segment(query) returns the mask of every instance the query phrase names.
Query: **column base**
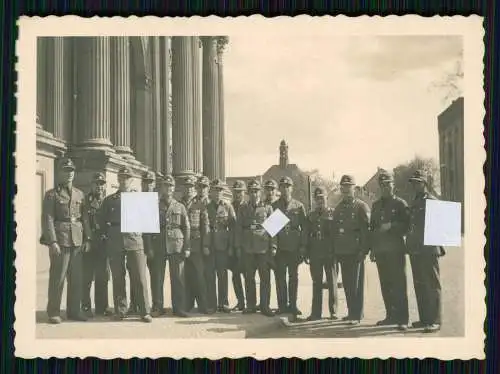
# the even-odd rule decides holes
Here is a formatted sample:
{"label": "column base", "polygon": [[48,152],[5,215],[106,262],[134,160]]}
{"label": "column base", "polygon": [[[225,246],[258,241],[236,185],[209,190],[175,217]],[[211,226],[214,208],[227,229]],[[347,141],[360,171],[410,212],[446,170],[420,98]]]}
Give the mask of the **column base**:
{"label": "column base", "polygon": [[83,148],[91,150],[110,149],[108,148],[112,147],[112,143],[107,139],[88,139],[78,145],[78,148]]}
{"label": "column base", "polygon": [[131,148],[127,146],[115,146],[114,148],[115,152],[125,159],[135,159],[133,152]]}

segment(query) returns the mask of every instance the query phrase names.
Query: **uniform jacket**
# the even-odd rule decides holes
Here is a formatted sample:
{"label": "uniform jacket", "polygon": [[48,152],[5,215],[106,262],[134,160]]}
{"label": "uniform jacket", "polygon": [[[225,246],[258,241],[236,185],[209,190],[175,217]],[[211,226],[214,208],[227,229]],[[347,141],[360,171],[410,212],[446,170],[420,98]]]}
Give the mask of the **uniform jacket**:
{"label": "uniform jacket", "polygon": [[82,243],[91,239],[91,234],[88,219],[88,215],[84,208],[84,203],[85,197],[82,191],[73,187],[69,190],[65,187],[61,185],[46,192],[43,202],[42,213],[42,236],[40,239],[40,244],[49,245],[56,242],[63,247],[77,247],[82,245]]}
{"label": "uniform jacket", "polygon": [[233,248],[234,230],[236,222],[236,216],[232,204],[221,199],[218,203],[211,201],[207,206],[210,234],[210,249],[217,251],[228,251]]}
{"label": "uniform jacket", "polygon": [[121,192],[118,191],[105,198],[102,204],[100,213],[101,225],[105,233],[106,247],[108,251],[118,252],[123,251],[131,251],[144,250],[144,241],[141,233],[121,233]]}
{"label": "uniform jacket", "polygon": [[309,214],[307,222],[307,250],[309,258],[324,258],[333,255],[333,209],[328,207],[320,209],[316,209]]}
{"label": "uniform jacket", "polygon": [[90,193],[85,196],[84,204],[84,208],[87,213],[92,240],[92,249],[98,249],[99,244],[102,244],[102,238],[104,234],[103,226],[101,228],[101,220],[100,216],[101,212],[101,208],[104,198],[100,198],[93,193]]}
{"label": "uniform jacket", "polygon": [[233,240],[232,238],[233,248],[236,249],[237,247],[237,238],[238,232],[237,234],[238,228],[238,216],[242,206],[248,204],[248,201],[244,200],[240,202],[233,200],[232,203],[235,213],[236,218],[236,222],[235,227],[232,233],[233,233]]}
{"label": "uniform jacket", "polygon": [[407,245],[408,253],[413,254],[432,254],[440,256],[445,254],[444,248],[441,246],[424,246],[424,239],[425,218],[426,202],[427,199],[436,200],[437,198],[426,192],[426,193],[417,195],[410,208],[410,218],[409,231],[407,237]]}
{"label": "uniform jacket", "polygon": [[305,247],[307,241],[305,229],[307,219],[304,205],[297,200],[292,198],[288,203],[282,198],[281,198],[275,202],[273,206],[274,210],[279,209],[291,220],[287,224],[277,235],[278,251],[298,251],[301,247]]}
{"label": "uniform jacket", "polygon": [[333,219],[333,237],[334,251],[336,255],[368,253],[369,249],[369,231],[370,211],[368,205],[360,199],[356,198],[343,199],[334,210]]}
{"label": "uniform jacket", "polygon": [[195,197],[189,200],[185,199],[181,200],[186,209],[190,226],[190,242],[192,252],[199,252],[205,245],[208,246],[208,232],[209,234],[208,215],[206,205],[201,201]]}
{"label": "uniform jacket", "polygon": [[271,215],[273,211],[271,206],[261,201],[255,205],[249,202],[241,205],[238,211],[237,223],[235,239],[235,246],[244,253],[267,253],[271,251],[274,245],[276,247],[276,238],[271,238],[271,237],[262,226],[262,223]]}
{"label": "uniform jacket", "polygon": [[[409,209],[407,203],[402,199],[394,195],[387,198],[382,198],[373,203],[370,226],[371,230],[371,238],[370,247],[374,254],[381,253],[395,253],[399,252],[406,253],[405,236],[408,232],[409,224]],[[380,226],[385,223],[391,223],[391,228],[385,232],[379,232]]]}
{"label": "uniform jacket", "polygon": [[168,204],[164,199],[160,199],[159,206],[160,229],[161,233],[161,248],[168,254],[182,253],[190,250],[190,225],[188,215],[185,206],[181,203],[174,199]]}

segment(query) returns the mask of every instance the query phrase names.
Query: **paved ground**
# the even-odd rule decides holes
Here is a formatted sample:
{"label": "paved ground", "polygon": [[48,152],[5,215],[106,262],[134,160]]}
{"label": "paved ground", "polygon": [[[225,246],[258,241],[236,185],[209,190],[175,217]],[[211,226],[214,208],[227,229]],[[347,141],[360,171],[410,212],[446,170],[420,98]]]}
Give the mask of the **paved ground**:
{"label": "paved ground", "polygon": [[[47,285],[48,278],[46,253],[47,249],[42,247],[39,251],[37,271],[37,338],[196,338],[275,338],[320,337],[324,338],[378,336],[401,336],[402,334],[391,329],[372,326],[377,320],[382,319],[385,315],[376,268],[374,264],[368,261],[366,267],[365,319],[360,326],[352,327],[340,322],[331,322],[327,320],[311,323],[291,324],[278,317],[269,318],[259,315],[244,315],[237,313],[206,316],[193,314],[191,318],[185,319],[169,316],[155,320],[149,325],[133,319],[117,322],[106,319],[97,319],[87,322],[67,322],[61,325],[49,325],[44,311],[46,303]],[[441,268],[443,292],[443,328],[439,333],[431,336],[464,336],[464,276],[463,249],[451,248],[443,259]],[[301,265],[299,277],[299,307],[306,317],[310,312],[311,294],[311,281],[307,265]],[[408,266],[409,284],[410,314],[411,320],[418,320],[411,276],[411,270]],[[344,292],[342,288],[339,292],[339,316],[346,315]],[[272,307],[276,307],[275,303],[276,297],[273,283],[272,296]],[[170,296],[169,287],[165,287],[165,298],[168,302]],[[404,334],[420,336],[421,331],[410,331]],[[235,305],[235,298],[231,289],[230,298],[231,305]],[[328,315],[327,306],[325,302],[324,307],[324,316]],[[325,290],[324,301],[326,302],[327,295]],[[63,300],[67,299],[64,293]]]}

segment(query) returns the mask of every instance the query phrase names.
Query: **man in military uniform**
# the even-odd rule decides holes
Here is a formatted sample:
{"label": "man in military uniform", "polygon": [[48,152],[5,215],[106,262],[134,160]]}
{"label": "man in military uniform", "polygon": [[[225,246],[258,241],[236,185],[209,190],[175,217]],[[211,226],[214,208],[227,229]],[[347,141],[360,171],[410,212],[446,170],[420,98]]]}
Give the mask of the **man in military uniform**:
{"label": "man in military uniform", "polygon": [[313,290],[311,314],[307,319],[311,321],[321,319],[322,311],[323,285],[323,274],[325,271],[328,287],[330,319],[336,320],[338,293],[336,259],[333,250],[333,209],[327,207],[327,191],[323,188],[319,187],[314,190],[314,197],[316,204],[316,209],[309,213],[307,228],[308,237],[307,246],[307,256],[309,259],[311,276],[313,284]]}
{"label": "man in military uniform", "polygon": [[371,257],[376,263],[379,275],[382,296],[384,301],[386,312],[386,318],[378,322],[378,326],[397,324],[399,330],[406,330],[409,322],[409,315],[407,291],[406,264],[406,248],[404,236],[407,234],[409,222],[409,212],[407,203],[394,194],[394,184],[392,176],[388,173],[380,173],[378,179],[383,196],[373,204],[370,223],[371,231]]}
{"label": "man in military uniform", "polygon": [[[157,234],[145,233],[143,235],[143,239],[145,252],[147,256],[147,265],[149,272],[151,281],[152,280],[151,267],[151,260],[149,255],[152,251],[151,247],[157,238]],[[156,176],[154,172],[150,171],[147,171],[143,173],[141,190],[144,192],[155,192],[156,182]],[[139,307],[136,301],[135,289],[131,285],[131,278],[130,263],[131,262],[127,261],[127,270],[129,274],[130,294],[130,306],[128,312],[129,315],[133,315],[139,313]],[[154,315],[158,314],[162,314],[162,311],[156,310],[153,305],[152,314]],[[153,287],[153,283],[151,282],[151,287]]]}
{"label": "man in military uniform", "polygon": [[99,224],[99,220],[100,208],[105,197],[105,193],[106,179],[104,173],[96,173],[93,179],[91,192],[85,197],[84,208],[87,212],[89,219],[89,225],[91,230],[92,240],[90,246],[89,251],[83,254],[83,286],[82,309],[88,316],[92,315],[90,291],[93,280],[94,282],[94,295],[95,313],[98,315],[110,315],[111,311],[108,308],[108,284],[110,277],[109,263],[103,238],[103,232]]}
{"label": "man in military uniform", "polygon": [[[279,210],[288,217],[290,221],[287,224],[277,235],[278,250],[275,259],[275,271],[279,314],[288,313],[295,317],[302,314],[297,307],[298,277],[298,268],[306,254],[306,237],[304,231],[307,219],[304,205],[297,200],[292,198],[293,182],[290,177],[283,177],[279,183],[281,195],[280,199],[274,203],[274,208]],[[288,269],[288,283],[286,277],[287,271]]]}
{"label": "man in military uniform", "polygon": [[132,177],[132,173],[128,167],[121,167],[118,173],[118,180],[119,186],[118,191],[106,198],[102,204],[101,211],[102,226],[105,230],[106,245],[112,273],[114,307],[117,320],[125,319],[127,312],[127,305],[126,282],[125,278],[126,272],[126,262],[130,264],[130,269],[131,289],[134,289],[137,304],[139,305],[139,311],[142,321],[151,323],[152,319],[150,313],[149,298],[147,286],[146,273],[146,256],[144,250],[144,245],[143,238],[141,233],[133,233],[121,232],[121,194],[128,192],[135,192],[131,187]]}
{"label": "man in military uniform", "polygon": [[340,184],[343,198],[334,211],[333,226],[333,237],[334,251],[340,264],[343,286],[345,292],[348,310],[348,315],[344,319],[354,325],[359,324],[363,316],[364,292],[364,262],[369,250],[369,227],[370,213],[368,205],[363,201],[354,197],[354,189],[355,185],[354,178],[348,175],[343,175]]}
{"label": "man in military uniform", "polygon": [[229,258],[232,254],[233,248],[233,233],[236,218],[233,206],[222,198],[225,185],[220,179],[214,179],[211,184],[212,199],[207,207],[210,232],[210,250],[213,254],[215,259],[215,268],[217,279],[217,310],[221,312],[229,313],[231,310],[229,306],[228,296],[228,276]]}
{"label": "man in military uniform", "polygon": [[[216,310],[217,306],[216,274],[215,265],[215,255],[210,249],[210,239],[209,242],[204,244],[203,250],[204,272],[207,296],[207,306],[209,310]],[[206,207],[207,207],[210,202],[209,191],[210,193],[210,180],[205,176],[198,177],[197,186],[197,194],[196,199]]]}
{"label": "man in military uniform", "polygon": [[270,278],[269,259],[276,254],[276,239],[270,237],[261,224],[271,215],[273,211],[271,206],[261,201],[260,197],[261,187],[258,181],[254,180],[248,183],[249,202],[241,206],[238,211],[236,234],[236,241],[235,245],[238,256],[243,256],[245,269],[245,288],[247,300],[247,305],[244,313],[248,314],[257,312],[256,303],[256,291],[255,274],[258,270],[260,282],[260,301],[261,313],[267,316],[273,316],[274,314],[270,308],[270,295],[271,287]]}
{"label": "man in military uniform", "polygon": [[190,226],[190,232],[191,254],[187,259],[185,264],[186,284],[186,311],[193,310],[195,299],[200,313],[205,313],[213,312],[207,308],[207,295],[205,278],[204,273],[204,258],[203,249],[209,238],[208,221],[207,209],[203,202],[196,198],[196,190],[197,178],[194,176],[188,176],[184,182],[185,189],[182,201],[186,209],[188,215]]}
{"label": "man in military uniform", "polygon": [[[233,286],[237,300],[237,305],[232,309],[238,311],[243,311],[245,308],[245,296],[243,288],[242,278],[244,274],[243,260],[240,255],[239,257],[235,247],[230,260],[230,267],[232,274],[232,280]],[[238,217],[238,213],[242,206],[247,204],[245,197],[246,187],[245,182],[241,180],[237,180],[233,185],[233,200],[232,204],[235,212],[236,217]],[[234,239],[233,240],[233,245],[235,245],[236,237],[236,230],[233,230]]]}
{"label": "man in military uniform", "polygon": [[410,208],[410,228],[407,237],[407,247],[410,257],[414,285],[420,320],[413,323],[413,327],[419,328],[423,327],[425,332],[431,333],[440,330],[441,324],[441,290],[439,258],[445,255],[444,247],[440,246],[431,246],[424,245],[424,234],[425,220],[426,200],[436,200],[436,197],[427,192],[427,182],[423,171],[417,170],[410,179],[410,183],[415,191],[415,198]]}
{"label": "man in military uniform", "polygon": [[171,299],[173,314],[179,317],[187,317],[185,301],[185,260],[190,257],[191,252],[190,245],[190,225],[187,212],[185,206],[174,198],[175,184],[175,180],[170,174],[163,179],[160,191],[159,212],[160,216],[161,246],[161,252],[156,252],[154,257],[156,291],[153,297],[153,303],[162,309],[164,304],[163,295],[163,289],[165,274],[166,260],[169,264],[169,269],[171,293]]}
{"label": "man in military uniform", "polygon": [[87,319],[81,309],[82,289],[82,252],[86,252],[90,246],[91,236],[87,213],[84,207],[84,193],[73,186],[75,167],[71,159],[65,158],[60,161],[57,170],[57,175],[59,182],[55,188],[46,192],[43,202],[42,213],[42,235],[40,243],[49,247],[50,263],[47,312],[50,323],[57,324],[61,323],[60,310],[61,299],[65,280],[68,279],[67,316],[69,320],[85,321]]}

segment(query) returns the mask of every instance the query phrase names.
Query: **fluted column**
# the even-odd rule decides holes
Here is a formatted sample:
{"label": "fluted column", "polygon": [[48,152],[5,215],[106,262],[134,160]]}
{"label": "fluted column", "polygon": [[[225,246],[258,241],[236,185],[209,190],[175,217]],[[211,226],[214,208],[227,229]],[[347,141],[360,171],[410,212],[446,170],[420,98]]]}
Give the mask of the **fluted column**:
{"label": "fluted column", "polygon": [[203,66],[202,89],[202,95],[203,153],[203,171],[205,175],[212,179],[218,177],[218,167],[217,163],[218,145],[218,87],[217,54],[217,40],[213,37],[202,37],[203,47]]}
{"label": "fluted column", "polygon": [[194,161],[194,171],[197,175],[202,172],[203,165],[202,144],[202,114],[201,105],[202,101],[201,78],[201,55],[200,51],[201,45],[200,39],[197,35],[192,38],[192,60],[193,82],[193,139]]}
{"label": "fluted column", "polygon": [[152,90],[152,137],[151,142],[153,146],[153,165],[154,170],[159,171],[162,169],[161,132],[161,82],[160,59],[160,36],[154,36],[150,38],[151,52],[152,85],[153,85]]}
{"label": "fluted column", "polygon": [[161,78],[162,82],[161,97],[161,118],[162,126],[161,130],[162,148],[162,170],[164,174],[172,174],[171,143],[171,132],[172,128],[171,117],[171,91],[170,87],[171,79],[171,60],[170,37],[160,37],[161,63]]}
{"label": "fluted column", "polygon": [[218,147],[219,151],[218,158],[218,171],[219,173],[218,178],[225,180],[226,175],[225,172],[225,126],[224,103],[224,92],[223,69],[223,51],[224,47],[222,43],[219,42],[217,51],[218,53],[217,61],[218,75],[218,112],[219,116],[218,129]]}
{"label": "fluted column", "polygon": [[46,90],[47,61],[46,40],[48,38],[42,37],[37,37],[37,93],[36,116],[36,121],[37,127],[42,128],[46,125],[46,99],[47,95]]}
{"label": "fluted column", "polygon": [[80,141],[81,145],[87,148],[101,148],[111,146],[110,139],[110,44],[109,37],[85,37],[79,44],[80,48],[81,68],[82,78],[79,83],[81,83],[80,100],[81,113],[79,117],[79,124],[83,131],[82,137]]}
{"label": "fluted column", "polygon": [[192,90],[193,86],[192,77],[192,43],[190,37],[172,36],[172,89],[173,93],[172,112],[173,162],[173,174],[177,176],[193,173],[194,166],[193,149],[193,99]]}
{"label": "fluted column", "polygon": [[130,145],[131,127],[131,111],[130,107],[131,103],[130,84],[130,42],[128,37],[112,37],[110,41],[111,45],[111,80],[111,85],[113,93],[111,100],[111,140],[117,153],[121,154],[124,158],[133,158],[132,151]]}

